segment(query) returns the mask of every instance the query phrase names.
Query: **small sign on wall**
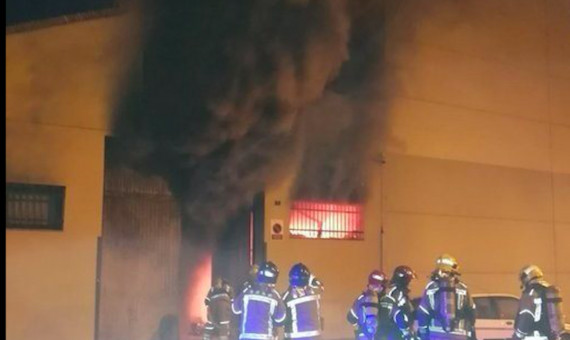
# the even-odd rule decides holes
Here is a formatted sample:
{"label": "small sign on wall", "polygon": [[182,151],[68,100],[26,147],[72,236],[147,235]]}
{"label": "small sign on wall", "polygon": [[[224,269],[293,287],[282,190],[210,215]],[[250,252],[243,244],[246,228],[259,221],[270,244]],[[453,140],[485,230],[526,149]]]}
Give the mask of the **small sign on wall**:
{"label": "small sign on wall", "polygon": [[271,233],[271,238],[274,240],[279,240],[283,239],[284,225],[284,224],[283,220],[277,219],[271,219],[270,223]]}

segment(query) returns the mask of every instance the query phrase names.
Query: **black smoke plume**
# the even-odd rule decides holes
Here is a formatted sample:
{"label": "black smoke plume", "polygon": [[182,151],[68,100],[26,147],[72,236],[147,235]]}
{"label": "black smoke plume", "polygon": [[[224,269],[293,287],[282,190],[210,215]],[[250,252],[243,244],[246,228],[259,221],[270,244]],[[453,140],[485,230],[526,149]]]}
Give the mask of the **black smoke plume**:
{"label": "black smoke plume", "polygon": [[[345,0],[285,0],[197,1],[164,0],[146,5],[153,13],[142,51],[143,67],[142,86],[131,86],[115,120],[115,134],[124,140],[129,162],[139,169],[164,177],[180,203],[188,225],[198,239],[211,240],[226,217],[264,188],[268,180],[281,174],[298,143],[302,112],[308,105],[317,101],[337,77],[342,65],[349,57],[351,9]],[[342,85],[353,89],[362,66],[343,75],[343,84],[334,85],[343,91]],[[325,119],[323,126],[335,119]]]}
{"label": "black smoke plume", "polygon": [[367,166],[371,162],[372,140],[377,139],[370,135],[378,130],[374,128],[382,122],[381,110],[375,106],[382,94],[383,59],[386,25],[385,17],[387,9],[385,3],[377,0],[350,1],[348,9],[351,20],[351,30],[348,44],[349,58],[343,65],[339,74],[332,83],[328,85],[324,96],[308,108],[302,118],[302,156],[296,181],[292,189],[292,196],[296,199],[304,199],[335,201],[364,202],[367,194]]}
{"label": "black smoke plume", "polygon": [[[114,135],[122,141],[124,161],[140,172],[164,177],[179,204],[182,212],[181,285],[187,285],[188,276],[210,252],[227,219],[243,205],[251,202],[254,195],[264,189],[269,182],[295,169],[299,172],[293,194],[316,198],[363,198],[364,174],[361,166],[366,153],[366,140],[370,130],[368,111],[362,103],[369,98],[377,77],[377,67],[381,54],[382,20],[379,0],[148,0],[144,5],[145,32],[141,52],[142,67],[134,67],[133,76],[117,108],[114,123]],[[329,181],[313,181],[326,171]]]}

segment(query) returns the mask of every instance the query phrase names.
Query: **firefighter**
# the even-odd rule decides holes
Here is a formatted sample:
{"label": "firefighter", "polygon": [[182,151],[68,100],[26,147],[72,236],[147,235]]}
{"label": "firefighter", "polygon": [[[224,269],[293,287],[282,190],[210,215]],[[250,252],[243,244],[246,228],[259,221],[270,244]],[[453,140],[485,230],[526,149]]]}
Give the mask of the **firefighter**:
{"label": "firefighter", "polygon": [[209,291],[205,300],[205,303],[207,307],[207,321],[204,330],[204,339],[216,339],[225,340],[229,339],[230,335],[232,314],[231,309],[231,303],[233,296],[233,292],[231,287],[227,281],[221,278],[217,278]]}
{"label": "firefighter", "polygon": [[287,290],[283,295],[283,300],[286,306],[287,316],[284,326],[286,339],[319,339],[321,334],[322,328],[320,309],[320,294],[323,290],[323,284],[313,276],[307,267],[301,263],[297,263],[290,268],[289,277],[289,286]]}
{"label": "firefighter", "polygon": [[432,274],[431,279],[425,289],[417,312],[418,326],[418,334],[421,340],[457,340],[476,339],[475,328],[475,307],[467,286],[460,279],[459,265],[454,257],[443,253],[436,261],[436,267]]}
{"label": "firefighter", "polygon": [[[240,288],[240,292],[242,292],[249,288],[256,286],[257,274],[259,269],[259,265],[254,264],[250,267],[247,278],[243,283]],[[232,323],[232,340],[237,338],[235,333],[239,331],[240,316],[235,314],[234,313]]]}
{"label": "firefighter", "polygon": [[275,284],[277,280],[279,273],[277,266],[271,262],[265,262],[258,267],[256,284],[246,288],[234,300],[232,304],[232,312],[240,317],[239,332],[239,339],[248,340],[271,340],[274,336],[274,328],[281,326],[285,320],[286,316],[285,306],[279,294],[275,289]]}
{"label": "firefighter", "polygon": [[390,282],[391,284],[380,300],[379,333],[381,339],[394,340],[410,340],[415,338],[413,329],[414,315],[414,309],[409,298],[409,285],[411,281],[417,277],[414,271],[409,266],[397,266],[394,271]]}
{"label": "firefighter", "polygon": [[519,277],[521,284],[522,294],[520,299],[518,312],[515,320],[513,340],[519,340],[523,339],[530,340],[559,340],[564,329],[565,324],[562,308],[562,300],[560,296],[558,288],[547,283],[544,279],[542,270],[537,265],[527,265],[522,268],[520,272]]}
{"label": "firefighter", "polygon": [[385,274],[378,270],[373,270],[368,277],[368,284],[366,290],[353,302],[352,306],[347,315],[347,319],[353,327],[355,334],[355,338],[359,340],[369,340],[373,339],[377,336],[378,330],[379,302],[385,290],[386,285],[388,281]]}

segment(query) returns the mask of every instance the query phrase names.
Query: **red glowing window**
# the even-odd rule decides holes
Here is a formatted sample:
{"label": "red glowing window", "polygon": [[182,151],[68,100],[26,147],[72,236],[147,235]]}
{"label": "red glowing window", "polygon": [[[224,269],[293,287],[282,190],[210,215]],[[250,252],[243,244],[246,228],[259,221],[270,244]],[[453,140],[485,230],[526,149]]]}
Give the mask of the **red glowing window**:
{"label": "red glowing window", "polygon": [[292,238],[333,239],[339,239],[362,240],[364,236],[362,218],[362,207],[357,204],[351,204],[330,202],[310,201],[297,201],[292,204],[290,215],[289,233]]}

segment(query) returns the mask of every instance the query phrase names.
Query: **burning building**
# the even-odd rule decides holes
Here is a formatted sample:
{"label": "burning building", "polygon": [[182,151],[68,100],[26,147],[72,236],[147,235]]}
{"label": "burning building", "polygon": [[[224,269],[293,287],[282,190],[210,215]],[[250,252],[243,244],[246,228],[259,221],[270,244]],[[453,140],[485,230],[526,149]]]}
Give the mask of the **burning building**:
{"label": "burning building", "polygon": [[[46,25],[7,28],[7,140],[7,339],[18,340],[41,336],[48,339],[140,339],[167,334],[181,320],[180,336],[187,337],[193,317],[201,317],[201,296],[212,274],[229,276],[235,283],[244,279],[249,264],[267,257],[281,267],[280,290],[285,289],[287,269],[298,260],[304,262],[327,284],[323,300],[326,339],[350,337],[345,317],[348,306],[364,286],[367,273],[375,267],[389,272],[398,264],[409,264],[421,274],[411,291],[418,295],[438,253],[451,252],[461,261],[464,279],[475,292],[517,292],[516,272],[527,261],[539,264],[566,295],[570,293],[569,254],[565,245],[570,239],[570,106],[566,93],[570,92],[570,10],[567,1],[386,1],[377,9],[374,1],[354,1],[351,7],[340,1],[325,5],[307,1],[276,2],[263,6],[254,1],[228,8],[179,8],[177,1],[165,1],[172,7],[159,10],[152,30],[142,38],[130,29],[140,24],[122,11],[109,16],[56,21]],[[128,152],[113,158],[111,135],[127,139]],[[187,26],[199,16],[217,18],[204,27]],[[169,11],[181,9],[170,22]],[[198,45],[200,35],[212,38]]]}

